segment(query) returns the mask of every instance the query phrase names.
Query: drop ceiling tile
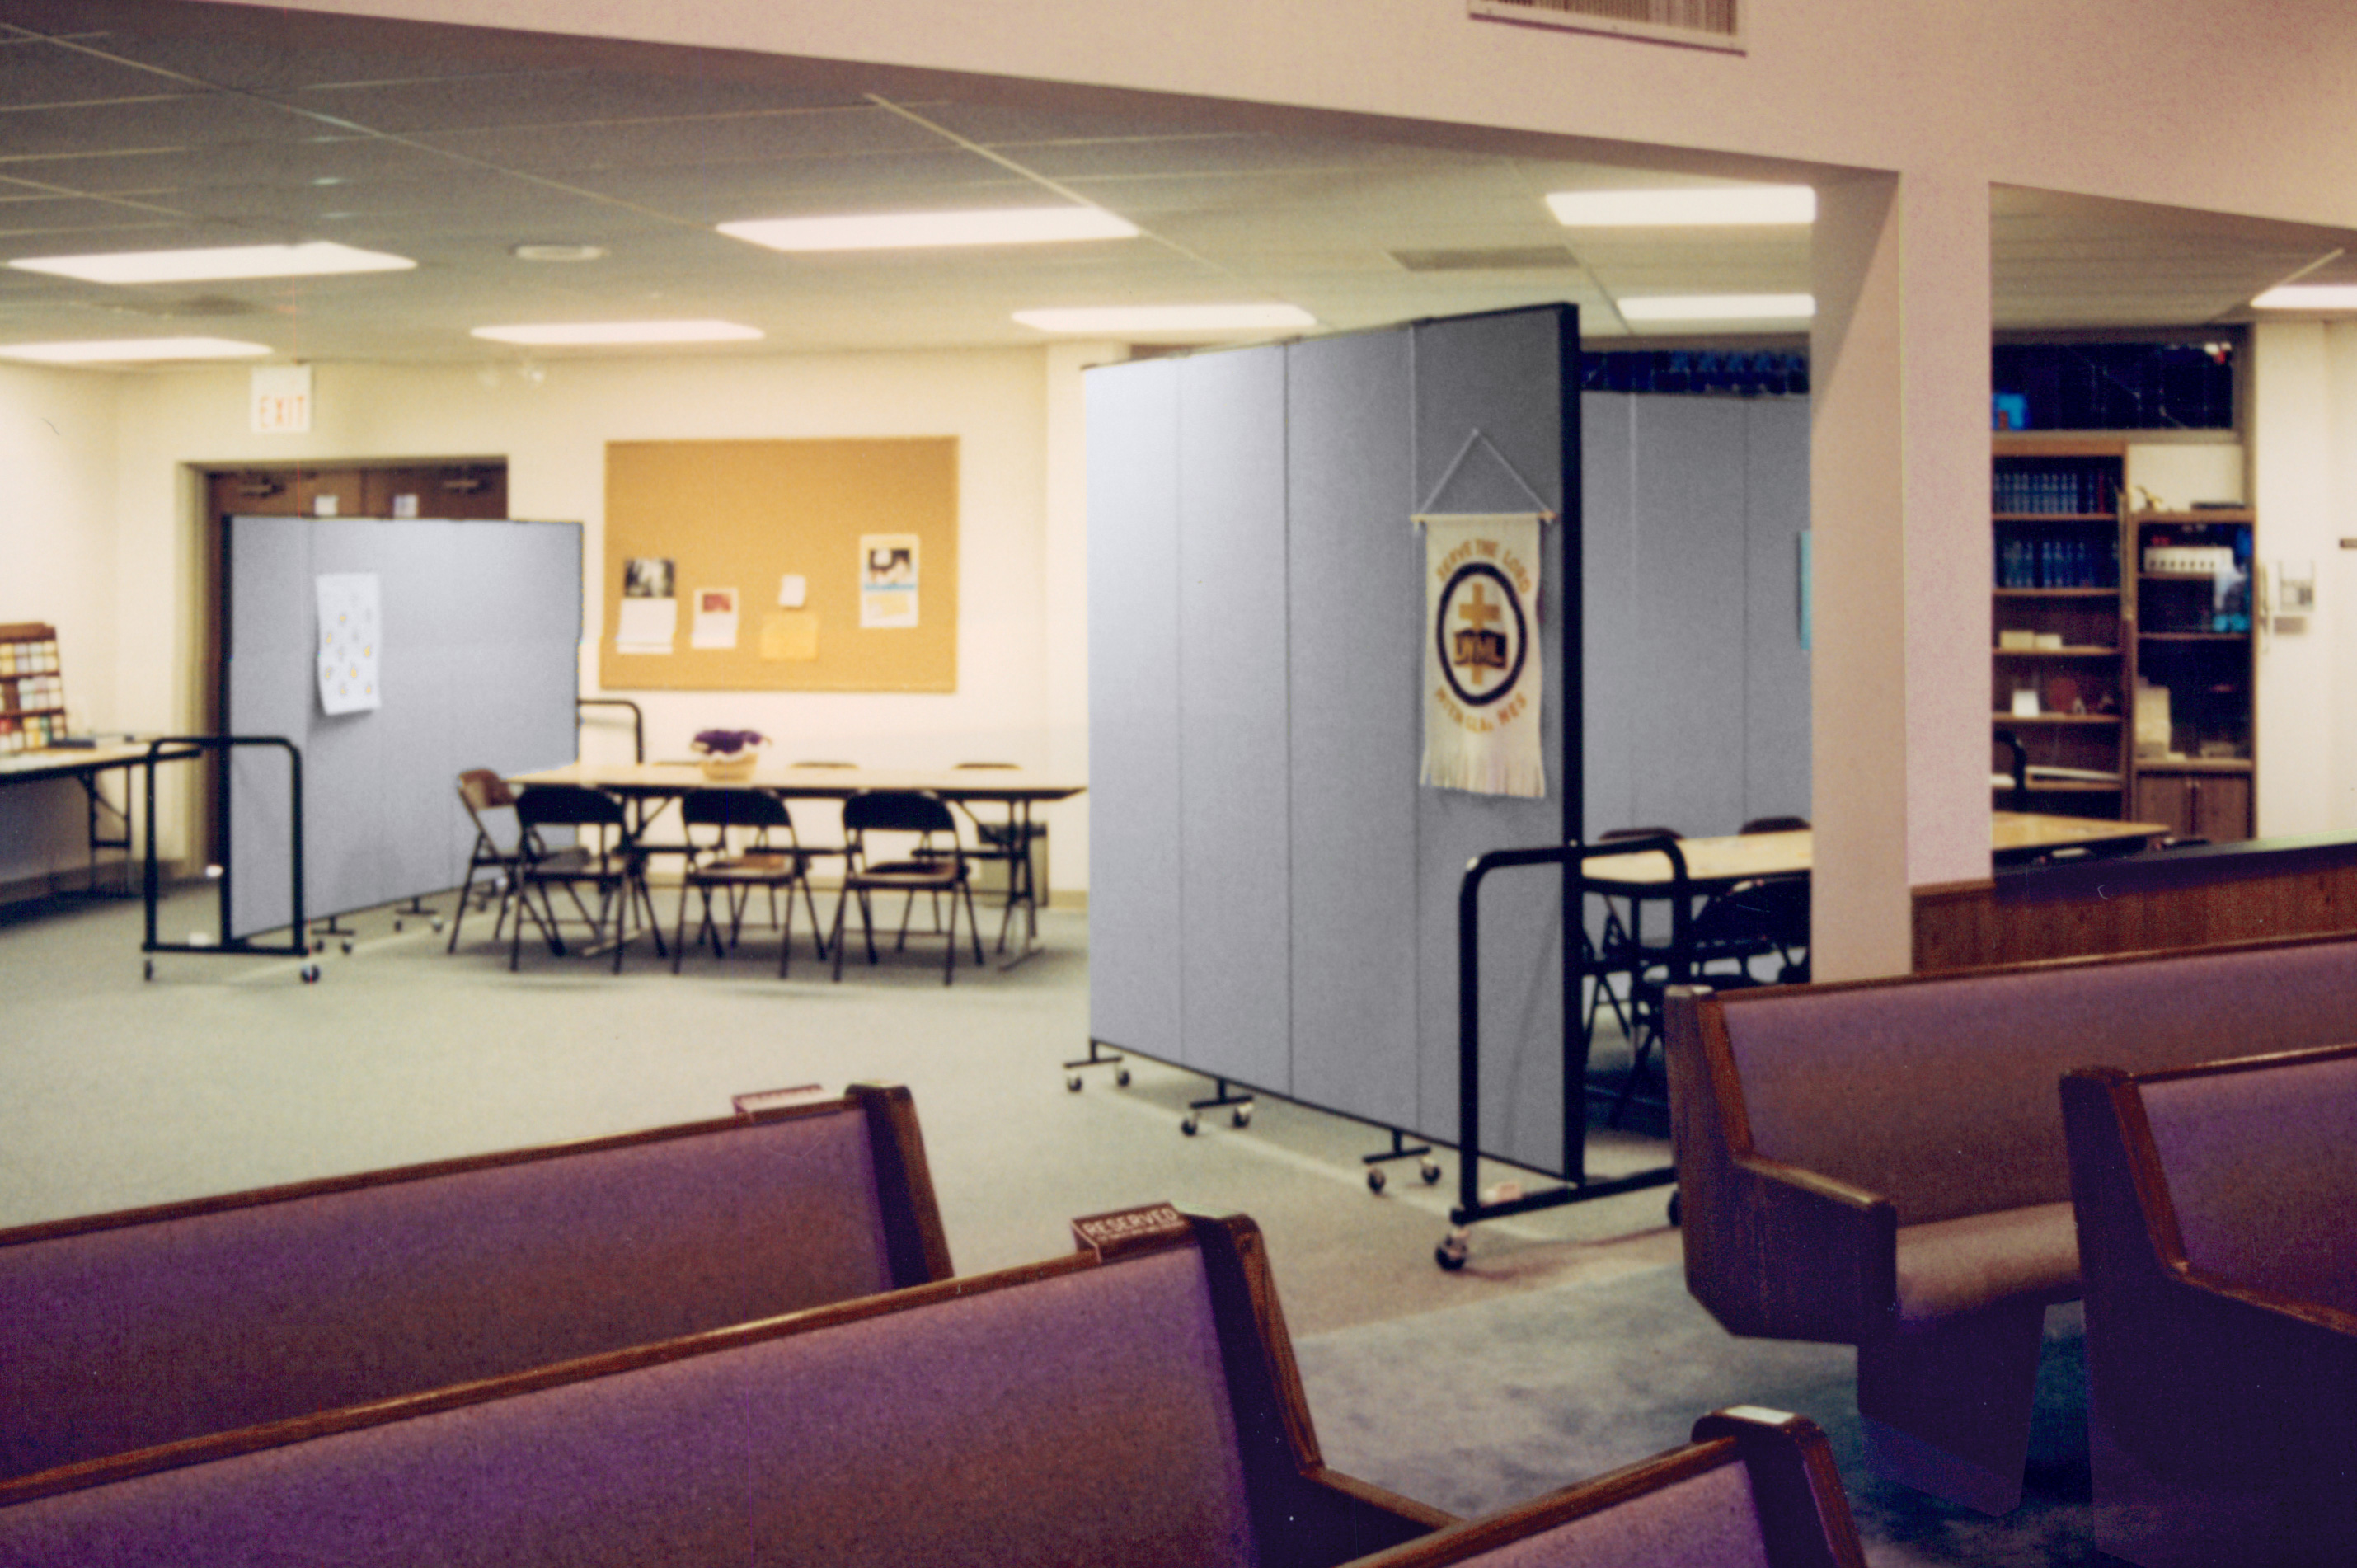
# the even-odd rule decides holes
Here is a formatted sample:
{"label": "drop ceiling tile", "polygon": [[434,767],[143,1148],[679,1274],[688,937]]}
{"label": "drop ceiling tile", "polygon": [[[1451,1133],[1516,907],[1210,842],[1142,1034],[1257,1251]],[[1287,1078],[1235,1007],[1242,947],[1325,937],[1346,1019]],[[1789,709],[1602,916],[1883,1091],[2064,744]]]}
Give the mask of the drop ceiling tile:
{"label": "drop ceiling tile", "polygon": [[[949,154],[953,147],[931,133],[885,111],[868,108],[631,121],[595,121],[412,133],[417,142],[507,166],[549,170],[591,170],[867,156]],[[985,163],[971,153],[955,152],[953,156]]]}
{"label": "drop ceiling tile", "polygon": [[429,79],[310,85],[281,96],[290,107],[346,119],[382,132],[402,134],[428,134],[440,137],[479,131],[671,121],[698,122],[733,117],[802,114],[813,118],[881,116],[903,126],[908,122],[845,95],[689,77],[630,76],[608,70],[491,71]]}
{"label": "drop ceiling tile", "polygon": [[240,144],[290,140],[316,132],[316,124],[260,102],[220,94],[194,93],[81,106],[28,108],[0,114],[0,146],[10,158],[130,149],[195,147],[223,149]]}

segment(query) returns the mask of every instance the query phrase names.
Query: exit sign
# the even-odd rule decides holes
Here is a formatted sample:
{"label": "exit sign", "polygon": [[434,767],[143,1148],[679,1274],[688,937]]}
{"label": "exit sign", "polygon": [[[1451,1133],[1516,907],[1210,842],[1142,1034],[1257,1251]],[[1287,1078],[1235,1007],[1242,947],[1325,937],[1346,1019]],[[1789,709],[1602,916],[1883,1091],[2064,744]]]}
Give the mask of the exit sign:
{"label": "exit sign", "polygon": [[251,373],[251,430],[256,434],[304,434],[312,430],[312,370],[310,366],[257,367]]}

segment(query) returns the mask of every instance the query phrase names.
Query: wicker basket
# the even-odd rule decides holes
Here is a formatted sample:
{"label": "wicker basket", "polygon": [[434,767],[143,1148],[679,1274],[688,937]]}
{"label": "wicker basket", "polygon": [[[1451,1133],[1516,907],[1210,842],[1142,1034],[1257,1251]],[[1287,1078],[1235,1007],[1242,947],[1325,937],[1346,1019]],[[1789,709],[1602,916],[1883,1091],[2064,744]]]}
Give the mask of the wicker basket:
{"label": "wicker basket", "polygon": [[748,748],[734,754],[709,754],[700,759],[701,769],[705,779],[716,781],[740,781],[749,779],[754,773],[758,761],[758,752]]}

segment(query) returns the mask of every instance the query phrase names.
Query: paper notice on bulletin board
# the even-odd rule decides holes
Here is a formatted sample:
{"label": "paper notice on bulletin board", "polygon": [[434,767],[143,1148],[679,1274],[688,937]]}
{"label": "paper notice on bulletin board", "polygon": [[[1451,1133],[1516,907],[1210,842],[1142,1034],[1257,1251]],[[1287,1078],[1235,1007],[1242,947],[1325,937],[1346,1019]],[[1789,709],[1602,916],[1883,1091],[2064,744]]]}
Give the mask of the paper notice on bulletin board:
{"label": "paper notice on bulletin board", "polygon": [[691,647],[697,649],[734,649],[737,643],[737,592],[732,588],[703,588],[695,594],[695,607],[691,634]]}
{"label": "paper notice on bulletin board", "polygon": [[318,623],[317,676],[322,712],[334,715],[380,709],[382,704],[379,673],[381,627],[380,579],[375,573],[320,574],[315,581]]}
{"label": "paper notice on bulletin board", "polygon": [[872,534],[860,537],[860,625],[866,628],[912,628],[919,626],[919,540],[916,534]]}

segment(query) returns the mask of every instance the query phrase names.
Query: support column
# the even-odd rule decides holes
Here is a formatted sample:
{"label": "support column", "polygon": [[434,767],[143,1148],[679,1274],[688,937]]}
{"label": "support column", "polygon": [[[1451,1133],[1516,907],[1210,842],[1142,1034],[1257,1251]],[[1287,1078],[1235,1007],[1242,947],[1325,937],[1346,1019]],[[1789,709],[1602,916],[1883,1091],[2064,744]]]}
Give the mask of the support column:
{"label": "support column", "polygon": [[1989,875],[1990,593],[1989,448],[1990,251],[1986,182],[1936,173],[1864,176],[1821,188],[1813,239],[1812,512],[1813,582],[1813,819],[1816,826],[1812,970],[1819,981],[1906,972],[1912,969],[1912,887]]}

